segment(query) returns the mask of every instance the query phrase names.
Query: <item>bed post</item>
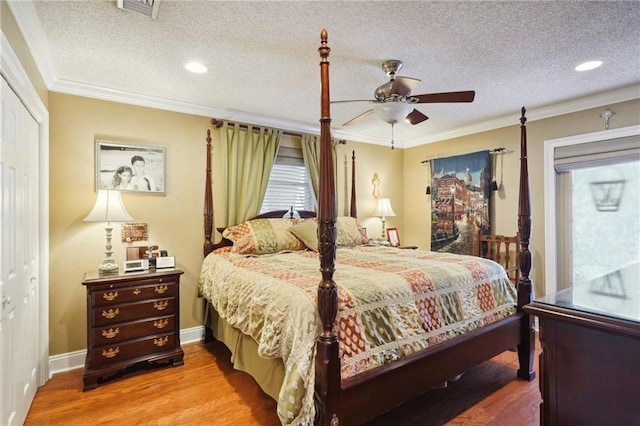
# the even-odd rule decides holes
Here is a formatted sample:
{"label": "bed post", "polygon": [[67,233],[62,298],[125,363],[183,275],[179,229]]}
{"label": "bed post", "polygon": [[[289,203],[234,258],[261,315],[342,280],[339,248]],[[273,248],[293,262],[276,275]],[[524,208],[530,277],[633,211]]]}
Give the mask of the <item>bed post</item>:
{"label": "bed post", "polygon": [[[518,215],[518,233],[520,241],[519,266],[520,270],[520,277],[517,284],[518,290],[518,311],[523,312],[524,305],[530,303],[532,298],[532,283],[529,275],[532,263],[532,255],[529,249],[531,230],[531,217],[530,194],[528,171],[527,140],[526,119],[525,115],[526,109],[522,106],[521,113],[521,143],[520,176]],[[530,381],[534,379],[535,373],[533,368],[535,345],[535,333],[533,325],[533,317],[526,314],[521,323],[521,342],[518,346],[519,368],[517,373],[518,377]]]}
{"label": "bed post", "polygon": [[340,416],[340,365],[337,335],[333,328],[338,306],[337,288],[333,278],[335,268],[336,246],[336,212],[333,165],[330,126],[329,67],[328,57],[330,50],[327,44],[327,32],[325,28],[321,32],[321,46],[318,50],[320,54],[321,84],[320,158],[319,197],[318,210],[318,248],[322,278],[318,288],[318,309],[322,324],[322,329],[317,341],[317,350],[315,368],[315,386],[316,424],[327,426],[338,426]]}
{"label": "bed post", "polygon": [[204,209],[204,234],[205,238],[203,251],[205,258],[213,249],[212,233],[213,223],[212,191],[211,164],[211,133],[208,128],[206,142],[207,142],[206,151],[206,169],[205,186]]}
{"label": "bed post", "polygon": [[350,212],[350,217],[357,218],[356,192],[355,186],[356,184],[355,159],[355,149],[352,152],[352,166],[351,189]]}

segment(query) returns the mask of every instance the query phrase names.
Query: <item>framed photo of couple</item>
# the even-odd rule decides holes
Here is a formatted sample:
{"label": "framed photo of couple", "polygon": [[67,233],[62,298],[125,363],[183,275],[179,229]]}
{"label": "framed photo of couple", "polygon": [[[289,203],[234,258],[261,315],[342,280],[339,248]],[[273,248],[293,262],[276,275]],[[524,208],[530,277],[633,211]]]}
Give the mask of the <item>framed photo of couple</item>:
{"label": "framed photo of couple", "polygon": [[147,194],[166,194],[166,151],[164,147],[130,144],[96,139],[96,189],[108,189]]}

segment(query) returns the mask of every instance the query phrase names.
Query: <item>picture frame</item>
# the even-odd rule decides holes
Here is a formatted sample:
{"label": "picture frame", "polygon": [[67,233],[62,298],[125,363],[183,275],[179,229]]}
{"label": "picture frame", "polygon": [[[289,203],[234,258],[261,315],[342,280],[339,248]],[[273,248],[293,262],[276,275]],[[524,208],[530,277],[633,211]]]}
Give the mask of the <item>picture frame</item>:
{"label": "picture frame", "polygon": [[95,184],[96,190],[107,189],[136,193],[147,194],[166,195],[166,151],[165,147],[125,143],[121,142],[96,139],[95,143],[96,157],[96,163]]}
{"label": "picture frame", "polygon": [[399,247],[400,245],[400,241],[398,231],[399,230],[395,227],[391,228],[386,228],[386,235],[390,245],[394,247]]}
{"label": "picture frame", "polygon": [[121,226],[121,238],[122,242],[130,243],[137,241],[148,241],[147,223],[123,223]]}

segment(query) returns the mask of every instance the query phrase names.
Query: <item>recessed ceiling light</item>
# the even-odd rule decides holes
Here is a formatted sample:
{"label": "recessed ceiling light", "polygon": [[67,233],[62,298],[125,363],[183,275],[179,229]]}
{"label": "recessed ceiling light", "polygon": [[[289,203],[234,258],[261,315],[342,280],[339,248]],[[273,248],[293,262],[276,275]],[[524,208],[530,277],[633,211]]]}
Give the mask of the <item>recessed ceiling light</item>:
{"label": "recessed ceiling light", "polygon": [[185,64],[185,68],[189,71],[195,73],[204,73],[208,71],[207,67],[200,63],[196,62],[190,62]]}
{"label": "recessed ceiling light", "polygon": [[576,66],[575,70],[578,71],[586,71],[594,69],[602,65],[602,61],[597,60],[595,61],[591,61],[585,62]]}

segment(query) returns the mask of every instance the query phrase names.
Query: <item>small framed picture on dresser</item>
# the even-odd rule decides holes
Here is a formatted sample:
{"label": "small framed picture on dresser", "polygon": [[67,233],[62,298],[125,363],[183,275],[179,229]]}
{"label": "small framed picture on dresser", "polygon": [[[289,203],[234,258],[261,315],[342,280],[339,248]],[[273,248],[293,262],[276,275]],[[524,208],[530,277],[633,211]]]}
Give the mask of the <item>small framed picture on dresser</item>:
{"label": "small framed picture on dresser", "polygon": [[395,228],[386,228],[386,233],[388,242],[389,241],[390,246],[396,247],[400,246],[400,242],[399,238],[398,229],[394,227]]}

